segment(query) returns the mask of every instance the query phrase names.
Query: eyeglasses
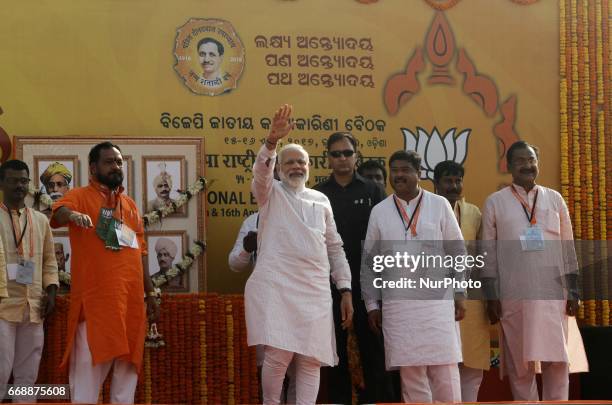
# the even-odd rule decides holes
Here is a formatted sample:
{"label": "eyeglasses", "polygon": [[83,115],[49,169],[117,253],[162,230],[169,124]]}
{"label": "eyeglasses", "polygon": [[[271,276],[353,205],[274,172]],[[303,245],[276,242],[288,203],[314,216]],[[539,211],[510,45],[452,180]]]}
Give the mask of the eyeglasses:
{"label": "eyeglasses", "polygon": [[354,150],[346,149],[347,150],[335,151],[331,151],[330,150],[329,155],[335,158],[338,158],[342,156],[346,157],[350,157],[354,155],[355,153],[355,151]]}
{"label": "eyeglasses", "polygon": [[5,177],[5,182],[11,185],[16,185],[18,184],[26,186],[30,183],[31,179],[27,178],[23,178],[7,177],[6,179]]}

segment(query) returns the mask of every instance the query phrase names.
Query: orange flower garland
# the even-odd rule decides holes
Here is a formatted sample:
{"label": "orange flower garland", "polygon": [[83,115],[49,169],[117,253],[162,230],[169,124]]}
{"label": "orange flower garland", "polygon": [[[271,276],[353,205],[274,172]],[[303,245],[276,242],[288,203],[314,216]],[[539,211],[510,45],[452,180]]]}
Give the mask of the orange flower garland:
{"label": "orange flower garland", "polygon": [[560,0],[560,57],[559,61],[560,65],[560,122],[561,178],[561,193],[567,201],[569,193],[569,152],[568,148],[569,138],[567,129],[569,125],[568,116],[568,104],[567,99],[568,89],[568,85],[566,73],[567,65],[566,59],[567,55],[566,49],[567,45],[566,7],[565,0]]}
{"label": "orange flower garland", "polygon": [[[610,40],[609,25],[610,17],[609,0],[560,0],[560,125],[561,161],[561,189],[563,196],[567,199],[576,239],[607,241],[612,223],[612,203],[608,197],[612,192],[609,169],[612,163],[610,117],[612,111],[610,69]],[[578,252],[587,262],[602,261],[602,265],[583,274],[583,294],[585,305],[578,315],[587,325],[609,325],[611,320],[609,303],[610,283],[606,260],[609,253],[605,244],[594,243],[588,247],[579,244]]]}

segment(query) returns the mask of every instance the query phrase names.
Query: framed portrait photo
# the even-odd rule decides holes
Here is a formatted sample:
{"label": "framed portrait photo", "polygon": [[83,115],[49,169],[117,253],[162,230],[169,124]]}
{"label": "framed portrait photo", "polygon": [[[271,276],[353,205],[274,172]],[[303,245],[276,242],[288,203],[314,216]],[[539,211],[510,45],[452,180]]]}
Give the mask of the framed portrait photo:
{"label": "framed portrait photo", "polygon": [[[171,204],[176,201],[179,196],[179,190],[185,190],[186,166],[184,156],[143,156],[142,160],[143,176],[142,174],[143,197],[142,201],[144,202],[143,212],[147,213]],[[186,204],[173,214],[173,216],[187,216]]]}
{"label": "framed portrait photo", "polygon": [[48,155],[46,156],[33,156],[34,164],[32,176],[34,187],[43,193],[48,195],[54,200],[61,198],[70,189],[80,186],[79,165],[79,157],[75,155],[62,156],[58,155],[53,156]]}
{"label": "framed portrait photo", "polygon": [[[146,233],[146,240],[149,254],[148,255],[147,270],[150,276],[154,276],[160,272],[164,272],[170,269],[174,265],[181,262],[183,256],[187,250],[187,233],[184,231],[152,231]],[[189,271],[186,272],[168,281],[168,283],[161,287],[162,291],[167,292],[189,292]]]}

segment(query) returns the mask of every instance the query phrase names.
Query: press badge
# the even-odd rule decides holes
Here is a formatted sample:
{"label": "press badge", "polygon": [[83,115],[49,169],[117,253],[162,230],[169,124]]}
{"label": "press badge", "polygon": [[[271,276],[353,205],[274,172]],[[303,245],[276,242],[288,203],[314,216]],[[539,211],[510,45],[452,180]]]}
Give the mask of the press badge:
{"label": "press badge", "polygon": [[541,228],[537,226],[532,226],[525,229],[524,233],[520,237],[522,249],[524,251],[540,251],[544,250],[544,242],[543,233]]}
{"label": "press badge", "polygon": [[21,260],[17,265],[16,282],[23,285],[29,285],[33,284],[34,267],[34,262],[25,260]]}
{"label": "press badge", "polygon": [[120,226],[116,228],[116,232],[118,241],[120,246],[124,246],[132,248],[138,248],[138,244],[136,236],[136,233],[132,230],[125,224],[121,224]]}

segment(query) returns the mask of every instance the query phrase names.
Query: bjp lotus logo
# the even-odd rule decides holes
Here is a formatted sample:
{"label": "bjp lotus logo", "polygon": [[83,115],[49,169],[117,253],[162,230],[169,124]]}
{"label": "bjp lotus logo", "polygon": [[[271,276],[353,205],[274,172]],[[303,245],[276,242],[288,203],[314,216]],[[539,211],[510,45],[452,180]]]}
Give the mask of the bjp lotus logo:
{"label": "bjp lotus logo", "polygon": [[442,137],[435,126],[429,135],[424,129],[418,127],[415,134],[408,129],[404,128],[401,129],[404,135],[405,145],[405,150],[412,150],[417,152],[422,158],[421,169],[421,179],[429,179],[433,181],[434,177],[434,169],[439,162],[450,160],[462,165],[465,160],[467,153],[467,142],[472,129],[466,129],[456,135],[456,128],[449,129]]}

